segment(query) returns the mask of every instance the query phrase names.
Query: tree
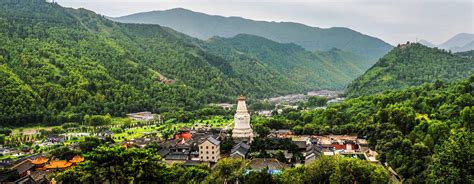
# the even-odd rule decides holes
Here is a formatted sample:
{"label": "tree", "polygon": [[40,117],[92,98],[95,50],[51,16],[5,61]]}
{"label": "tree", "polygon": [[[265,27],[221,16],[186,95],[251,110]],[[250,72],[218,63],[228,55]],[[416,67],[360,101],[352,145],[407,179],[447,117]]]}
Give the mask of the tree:
{"label": "tree", "polygon": [[472,172],[474,169],[474,133],[467,131],[460,131],[452,134],[441,146],[436,149],[436,153],[431,157],[433,157],[433,161],[429,168],[430,172],[428,176],[429,181],[433,183],[470,183],[474,182],[474,176]]}
{"label": "tree", "polygon": [[245,160],[241,159],[223,158],[216,165],[213,170],[212,174],[208,177],[204,183],[222,183],[226,182],[229,183],[233,183],[237,181],[237,180],[242,181],[243,181],[243,177],[242,177],[245,171],[247,163]]}
{"label": "tree", "polygon": [[171,181],[173,176],[171,171],[161,160],[160,156],[156,154],[149,149],[138,149],[134,148],[126,149],[122,147],[114,146],[116,147],[100,146],[90,153],[85,155],[85,162],[56,175],[57,180],[68,183],[101,183],[108,182],[115,183],[128,182],[126,183],[135,182],[139,183],[144,182],[160,181],[167,182]]}

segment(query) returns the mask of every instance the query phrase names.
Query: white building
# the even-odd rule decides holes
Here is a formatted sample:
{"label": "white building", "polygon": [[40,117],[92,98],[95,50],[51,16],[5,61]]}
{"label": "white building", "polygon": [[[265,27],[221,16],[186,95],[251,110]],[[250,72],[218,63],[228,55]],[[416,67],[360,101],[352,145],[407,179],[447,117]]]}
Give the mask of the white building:
{"label": "white building", "polygon": [[234,116],[234,127],[232,131],[232,137],[237,141],[250,142],[252,141],[254,136],[253,131],[250,125],[250,115],[247,109],[245,99],[247,99],[243,96],[240,96],[237,100],[237,108],[236,113]]}
{"label": "white building", "polygon": [[220,158],[220,141],[217,140],[212,137],[210,137],[208,138],[199,144],[199,157],[200,161],[204,161],[217,162]]}

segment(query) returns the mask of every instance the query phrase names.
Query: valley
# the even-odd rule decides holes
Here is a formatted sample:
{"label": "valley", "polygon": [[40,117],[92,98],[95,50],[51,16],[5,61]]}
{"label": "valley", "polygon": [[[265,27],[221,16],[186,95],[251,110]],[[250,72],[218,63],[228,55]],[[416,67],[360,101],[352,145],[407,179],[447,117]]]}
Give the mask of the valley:
{"label": "valley", "polygon": [[[406,42],[393,46],[381,39],[346,27],[316,27],[294,22],[266,21],[207,14],[182,8],[142,12],[121,16],[100,15],[96,10],[66,7],[63,2],[36,0],[2,0],[0,4],[0,183],[202,183],[206,184],[239,183],[305,184],[312,183],[473,183],[474,133],[474,52],[469,46],[471,34],[461,33],[437,46],[426,41]],[[108,5],[110,11],[125,1]],[[265,2],[274,6],[291,2]],[[320,2],[305,2],[314,5],[325,5]],[[133,2],[140,6],[148,2]],[[344,14],[354,13],[345,8]],[[400,26],[400,34],[407,28]],[[412,17],[413,21],[424,17]],[[389,9],[397,7],[394,2]]]}

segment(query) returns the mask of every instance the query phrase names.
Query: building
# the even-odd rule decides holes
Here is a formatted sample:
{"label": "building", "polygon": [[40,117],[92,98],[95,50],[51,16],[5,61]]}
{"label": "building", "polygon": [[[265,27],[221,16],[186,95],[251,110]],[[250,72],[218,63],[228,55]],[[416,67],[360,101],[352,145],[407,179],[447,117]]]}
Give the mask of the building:
{"label": "building", "polygon": [[150,112],[147,111],[143,112],[133,113],[127,114],[127,118],[128,117],[133,120],[142,121],[151,121],[155,119],[153,114]]}
{"label": "building", "polygon": [[252,170],[260,171],[264,169],[268,169],[267,172],[271,174],[277,174],[281,173],[284,169],[289,167],[289,165],[284,163],[279,162],[277,159],[271,158],[255,158],[250,161],[249,165]]}
{"label": "building", "polygon": [[247,99],[243,96],[240,96],[237,100],[237,108],[236,113],[234,116],[234,127],[232,131],[232,137],[237,141],[250,142],[252,141],[254,136],[252,128],[250,126],[250,115],[247,109],[245,100]]}
{"label": "building", "polygon": [[218,106],[224,109],[225,110],[229,110],[234,106],[232,104],[226,103],[221,103],[219,104],[215,104]]}
{"label": "building", "polygon": [[247,144],[243,142],[240,142],[232,148],[231,152],[230,157],[235,158],[240,158],[244,159],[246,158],[250,148],[250,145]]}
{"label": "building", "polygon": [[201,161],[205,161],[216,162],[220,159],[220,141],[219,141],[212,137],[209,137],[199,144],[199,157]]}
{"label": "building", "polygon": [[192,136],[190,129],[186,127],[182,127],[184,128],[181,128],[175,136],[175,139],[180,139],[189,140],[193,137]]}

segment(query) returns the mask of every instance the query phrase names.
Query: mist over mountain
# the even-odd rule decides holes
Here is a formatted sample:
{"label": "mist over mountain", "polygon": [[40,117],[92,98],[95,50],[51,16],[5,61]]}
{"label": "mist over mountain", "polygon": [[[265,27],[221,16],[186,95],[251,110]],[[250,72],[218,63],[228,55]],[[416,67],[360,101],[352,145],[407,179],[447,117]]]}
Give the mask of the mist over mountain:
{"label": "mist over mountain", "polygon": [[451,50],[453,52],[461,52],[465,51],[474,50],[474,34],[466,33],[459,33],[446,41],[438,45],[433,44],[428,41],[424,40],[420,40],[419,43],[429,47],[436,47],[447,50]]}
{"label": "mist over mountain", "polygon": [[214,36],[227,37],[232,37],[238,34],[247,34],[261,36],[271,40],[283,43],[295,43],[310,51],[326,51],[335,48],[350,52],[374,60],[382,56],[390,50],[392,46],[380,39],[366,35],[350,29],[342,27],[324,28],[312,27],[302,24],[290,22],[278,22],[256,21],[239,17],[226,17],[213,15],[209,15],[180,8],[161,11],[156,11],[139,13],[121,17],[113,18],[111,20],[127,23],[135,23],[158,24],[164,26],[170,27],[180,32],[202,39],[208,39]]}

